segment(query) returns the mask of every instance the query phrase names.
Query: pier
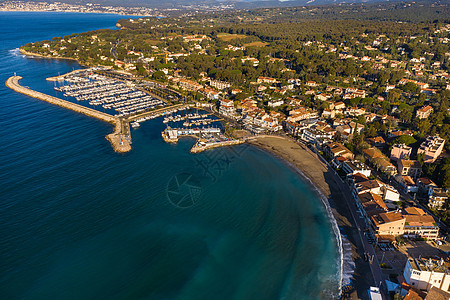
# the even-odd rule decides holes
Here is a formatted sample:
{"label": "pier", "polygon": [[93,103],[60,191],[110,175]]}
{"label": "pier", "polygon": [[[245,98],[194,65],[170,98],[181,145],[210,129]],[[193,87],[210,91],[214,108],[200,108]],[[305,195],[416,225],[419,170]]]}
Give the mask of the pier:
{"label": "pier", "polygon": [[177,104],[175,105],[169,106],[157,109],[150,111],[140,113],[128,117],[127,120],[129,122],[135,121],[139,119],[143,119],[149,117],[158,117],[171,112],[185,109],[190,107],[190,105],[184,104]]}
{"label": "pier", "polygon": [[[105,113],[80,105],[35,91],[20,85],[19,80],[23,78],[19,76],[11,76],[6,82],[7,87],[15,91],[40,100],[68,109],[110,123],[114,125],[114,132],[106,136],[106,139],[112,143],[114,151],[121,153],[127,152],[131,150],[128,122]],[[128,133],[126,131],[128,127]]]}

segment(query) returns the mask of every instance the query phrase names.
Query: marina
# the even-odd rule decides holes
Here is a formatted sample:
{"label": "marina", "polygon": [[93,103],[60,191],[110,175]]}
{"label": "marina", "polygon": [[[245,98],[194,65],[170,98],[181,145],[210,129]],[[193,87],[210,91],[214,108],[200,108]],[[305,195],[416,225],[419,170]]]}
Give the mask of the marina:
{"label": "marina", "polygon": [[116,79],[109,78],[103,75],[95,74],[93,70],[89,69],[84,72],[79,72],[62,77],[65,85],[59,86],[55,85],[54,90],[63,94],[64,97],[72,97],[78,101],[86,101],[89,105],[100,107],[107,112],[118,117],[127,117],[155,109],[165,107],[167,104],[163,101],[138,88],[135,84],[129,81],[124,82]]}
{"label": "marina", "polygon": [[112,144],[114,151],[121,153],[131,151],[131,138],[129,134],[128,123],[124,122],[120,119],[114,116],[112,116],[106,113],[100,112],[94,109],[83,106],[35,91],[20,85],[19,80],[23,78],[19,76],[11,76],[6,82],[6,86],[17,92],[27,95],[31,97],[45,101],[52,104],[57,105],[88,116],[110,123],[114,125],[114,132],[106,136],[106,139]]}

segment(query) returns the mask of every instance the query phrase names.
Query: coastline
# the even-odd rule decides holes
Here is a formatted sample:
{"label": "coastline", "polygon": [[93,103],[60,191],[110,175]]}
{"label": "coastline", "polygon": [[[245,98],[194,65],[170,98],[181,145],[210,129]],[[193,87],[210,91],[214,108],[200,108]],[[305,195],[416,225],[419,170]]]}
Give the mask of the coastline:
{"label": "coastline", "polygon": [[38,54],[37,53],[29,52],[25,50],[21,47],[19,47],[19,52],[24,55],[34,57],[52,59],[71,60],[77,62],[80,66],[85,67],[91,67],[90,65],[82,63],[76,59],[75,58],[55,56]]}
{"label": "coastline", "polygon": [[[325,207],[329,209],[330,218],[334,218],[336,228],[340,237],[336,237],[341,248],[341,260],[350,253],[343,253],[342,236],[345,236],[345,241],[351,245],[351,258],[355,266],[353,270],[344,270],[343,261],[341,261],[341,284],[344,276],[350,276],[353,288],[354,286],[354,290],[348,297],[348,299],[359,299],[363,294],[367,292],[368,287],[372,285],[373,279],[369,265],[362,258],[364,256],[358,230],[349,211],[348,203],[345,194],[341,189],[342,182],[338,179],[334,173],[326,164],[322,162],[318,156],[307,148],[286,137],[270,136],[263,136],[250,139],[247,142],[251,145],[256,147],[280,159],[284,162],[305,180],[319,195]],[[333,219],[329,221],[333,224]]]}
{"label": "coastline", "polygon": [[144,17],[158,17],[154,15],[148,15],[136,14],[130,13],[132,14],[123,14],[118,12],[100,11],[81,11],[73,10],[75,11],[63,10],[59,10],[51,11],[43,9],[42,10],[36,9],[38,10],[12,9],[2,9],[0,12],[29,12],[50,13],[68,13],[89,14],[101,14],[116,15],[123,16]]}
{"label": "coastline", "polygon": [[[350,295],[348,299],[360,299],[362,294],[367,292],[368,287],[372,285],[373,280],[370,268],[361,257],[364,257],[362,244],[358,239],[359,235],[357,226],[354,223],[344,194],[340,187],[342,183],[319,157],[308,149],[288,138],[275,136],[261,136],[247,140],[248,143],[280,159],[284,162],[305,180],[316,192],[322,200],[324,206],[327,206],[330,218],[334,218],[336,224],[331,226],[336,227],[338,236],[337,237],[340,249],[341,259],[343,254],[342,235],[345,235],[346,239],[351,246],[351,257],[356,267],[353,272],[352,283],[356,290]],[[113,133],[107,135],[106,138],[112,145],[115,152],[122,153],[130,151],[132,147],[128,144],[123,146],[120,135],[121,127],[119,122],[114,122],[115,127]],[[29,56],[39,57],[53,59],[63,59],[72,60],[85,67],[90,67],[81,63],[76,59],[67,57],[56,57],[48,55],[42,55],[29,52],[20,48],[20,53]],[[342,260],[341,262],[341,285],[343,279]]]}

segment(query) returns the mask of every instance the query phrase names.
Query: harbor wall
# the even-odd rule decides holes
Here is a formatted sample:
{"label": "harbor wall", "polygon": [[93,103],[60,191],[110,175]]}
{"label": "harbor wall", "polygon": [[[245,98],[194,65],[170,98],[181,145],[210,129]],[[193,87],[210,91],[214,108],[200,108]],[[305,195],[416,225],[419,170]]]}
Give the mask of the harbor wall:
{"label": "harbor wall", "polygon": [[106,137],[112,144],[114,151],[119,152],[127,152],[131,150],[131,147],[128,141],[123,137],[122,130],[123,125],[119,119],[111,115],[77,104],[64,100],[39,92],[30,89],[22,86],[18,83],[22,76],[13,76],[7,79],[6,84],[7,87],[15,91],[37,99],[39,99],[47,102],[88,116],[93,117],[112,124],[116,126],[113,133],[106,136]]}

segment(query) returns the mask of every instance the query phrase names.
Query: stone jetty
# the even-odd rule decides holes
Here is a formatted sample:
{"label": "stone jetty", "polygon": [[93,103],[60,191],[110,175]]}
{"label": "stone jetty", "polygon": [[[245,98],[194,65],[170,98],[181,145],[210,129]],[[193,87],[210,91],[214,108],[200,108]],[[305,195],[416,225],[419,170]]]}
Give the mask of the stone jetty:
{"label": "stone jetty", "polygon": [[95,118],[115,125],[114,132],[106,136],[106,139],[110,141],[113,147],[114,151],[121,153],[127,152],[131,150],[131,146],[128,138],[129,128],[128,123],[118,118],[96,110],[64,100],[39,92],[27,88],[20,85],[19,80],[23,78],[19,76],[11,76],[6,82],[6,86],[17,92],[21,93],[34,98],[39,99],[58,106]]}

